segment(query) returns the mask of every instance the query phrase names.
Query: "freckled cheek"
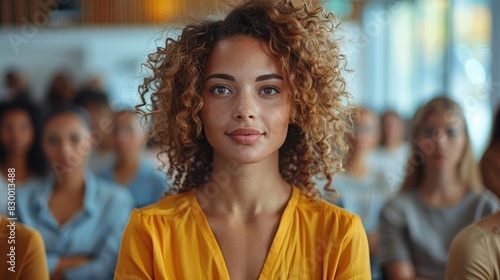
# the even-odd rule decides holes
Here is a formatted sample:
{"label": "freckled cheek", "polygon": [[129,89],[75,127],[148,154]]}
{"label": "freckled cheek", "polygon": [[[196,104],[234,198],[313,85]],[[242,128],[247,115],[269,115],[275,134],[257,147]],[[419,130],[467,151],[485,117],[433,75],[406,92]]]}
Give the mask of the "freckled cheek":
{"label": "freckled cheek", "polygon": [[225,118],[229,113],[230,115],[230,109],[223,105],[219,104],[215,104],[207,102],[203,106],[201,113],[203,121],[216,120],[221,120]]}
{"label": "freckled cheek", "polygon": [[286,134],[288,127],[290,119],[290,113],[288,107],[284,107],[286,108],[276,108],[272,110],[267,111],[269,112],[268,119],[270,124],[274,131],[281,133],[285,133]]}

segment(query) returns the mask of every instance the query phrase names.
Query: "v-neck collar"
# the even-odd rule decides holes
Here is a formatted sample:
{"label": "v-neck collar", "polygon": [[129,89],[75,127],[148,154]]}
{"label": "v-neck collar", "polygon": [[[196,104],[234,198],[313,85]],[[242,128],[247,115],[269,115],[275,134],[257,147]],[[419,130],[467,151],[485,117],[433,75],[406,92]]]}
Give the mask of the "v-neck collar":
{"label": "v-neck collar", "polygon": [[[296,187],[292,186],[292,192],[289,200],[283,212],[275,235],[261,271],[258,279],[269,279],[270,275],[274,266],[275,265],[284,242],[285,236],[288,231],[293,214],[298,202],[300,194],[300,190]],[[206,216],[196,198],[195,189],[192,189],[189,195],[189,200],[194,210],[194,215],[196,220],[212,254],[222,278],[220,279],[230,279],[229,273],[221,250],[207,220]]]}

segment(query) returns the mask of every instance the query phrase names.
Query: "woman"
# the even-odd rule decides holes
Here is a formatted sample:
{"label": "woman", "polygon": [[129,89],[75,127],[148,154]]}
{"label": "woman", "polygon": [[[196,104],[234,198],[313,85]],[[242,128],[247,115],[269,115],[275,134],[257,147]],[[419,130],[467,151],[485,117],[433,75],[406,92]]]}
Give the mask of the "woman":
{"label": "woman", "polygon": [[448,98],[440,97],[432,100],[419,109],[414,118],[413,131],[412,151],[407,168],[407,174],[400,194],[386,204],[381,214],[380,227],[380,241],[378,251],[379,258],[389,279],[445,279],[446,262],[451,242],[457,233],[467,225],[495,211],[499,205],[495,197],[480,190],[481,183],[478,169],[473,159],[472,150],[464,116],[458,104]]}
{"label": "woman", "polygon": [[403,119],[394,111],[386,111],[381,117],[381,146],[369,155],[369,165],[383,173],[390,185],[391,189],[398,191],[403,181],[405,174],[404,166],[407,161],[410,150],[409,146],[405,141],[405,124]]}
{"label": "woman", "polygon": [[500,198],[500,108],[496,114],[492,131],[491,141],[483,156],[480,163],[481,173],[484,181],[484,185],[494,193],[495,193],[498,198]]}
{"label": "woman", "polygon": [[476,223],[469,226],[462,230],[454,239],[451,247],[447,265],[447,279],[468,280],[483,279],[500,280],[500,211],[482,219]]}
{"label": "woman", "polygon": [[143,154],[146,140],[146,135],[133,111],[124,110],[116,113],[113,120],[114,126],[113,138],[116,155],[116,160],[114,164],[105,168],[100,174],[104,178],[111,180],[127,188],[134,198],[136,208],[143,207],[158,201],[166,190],[165,175],[154,166],[153,162],[145,158]]}
{"label": "woman", "polygon": [[42,176],[46,174],[46,163],[40,145],[40,139],[39,112],[36,106],[32,103],[26,100],[19,99],[11,102],[0,103],[0,168],[2,179],[7,179],[8,169],[13,168],[16,170],[16,182],[18,186],[23,183],[37,176]]}
{"label": "woman", "polygon": [[75,98],[74,103],[85,109],[90,119],[92,130],[97,132],[99,134],[99,138],[93,150],[88,159],[90,170],[95,173],[100,173],[103,169],[108,167],[115,162],[115,154],[111,132],[112,131],[112,127],[111,123],[113,118],[113,113],[110,106],[107,94],[101,90],[90,88],[83,88]]}
{"label": "woman", "polygon": [[52,279],[111,279],[114,269],[122,233],[133,205],[133,199],[127,191],[109,182],[99,179],[87,171],[87,157],[91,150],[90,125],[82,108],[68,105],[54,108],[45,119],[42,136],[42,144],[43,150],[52,167],[54,175],[44,179],[32,182],[17,193],[17,203],[19,219],[26,224],[39,230],[45,243],[49,271]]}
{"label": "woman", "polygon": [[[376,259],[376,252],[379,236],[378,229],[378,225],[380,213],[385,203],[394,193],[385,177],[382,173],[366,163],[367,156],[379,140],[379,121],[377,116],[372,112],[363,108],[355,118],[357,127],[356,133],[348,137],[350,148],[348,156],[346,160],[346,171],[335,176],[333,188],[339,191],[339,199],[338,204],[352,213],[359,215],[362,221],[363,225],[368,237],[371,262],[371,269],[372,279],[381,279],[382,275]],[[327,195],[326,199],[333,202]]]}
{"label": "woman", "polygon": [[260,1],[246,1],[230,12],[224,20],[207,22],[187,26],[178,40],[168,39],[165,47],[150,55],[148,64],[153,73],[140,88],[143,102],[141,108],[151,108],[153,135],[169,158],[169,175],[174,178],[172,195],[153,205],[133,212],[124,234],[116,272],[116,279],[287,279],[370,279],[370,271],[367,239],[359,217],[319,199],[312,177],[316,175],[326,177],[330,185],[333,171],[339,170],[347,146],[343,138],[351,126],[352,109],[343,104],[348,96],[340,69],[344,63],[337,42],[332,40],[333,16],[306,6],[294,6],[291,1]]}
{"label": "woman", "polygon": [[16,99],[18,100],[0,103],[0,213],[6,214],[7,192],[7,186],[10,182],[8,181],[10,170],[14,169],[14,181],[16,188],[19,188],[34,178],[46,175],[46,163],[40,145],[40,134],[39,125],[37,120],[39,112],[34,104],[24,99]]}

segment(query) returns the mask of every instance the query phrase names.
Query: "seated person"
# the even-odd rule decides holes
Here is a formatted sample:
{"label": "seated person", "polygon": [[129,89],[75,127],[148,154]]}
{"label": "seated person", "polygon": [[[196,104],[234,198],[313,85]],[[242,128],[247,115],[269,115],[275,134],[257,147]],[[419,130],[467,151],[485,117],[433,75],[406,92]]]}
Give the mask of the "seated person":
{"label": "seated person", "polygon": [[105,178],[113,181],[120,185],[127,187],[135,200],[135,207],[140,208],[158,201],[166,190],[166,175],[159,171],[152,161],[144,157],[144,149],[146,142],[146,137],[145,132],[133,111],[118,111],[114,117],[114,130],[113,137],[116,154],[116,160],[113,164],[104,169],[99,175]]}
{"label": "seated person", "polygon": [[404,140],[405,132],[405,123],[395,111],[386,111],[381,117],[381,137],[380,146],[367,156],[368,165],[372,168],[380,171],[386,178],[386,180],[393,191],[398,191],[405,176],[404,168],[406,161],[407,163],[410,147]]}
{"label": "seated person", "polygon": [[[376,258],[376,251],[378,240],[378,223],[380,213],[387,199],[394,193],[390,187],[388,182],[381,172],[366,163],[366,157],[371,151],[378,141],[379,135],[379,125],[377,115],[363,108],[355,118],[357,128],[356,132],[348,137],[350,148],[348,156],[346,160],[345,167],[346,171],[335,176],[333,184],[333,188],[339,192],[339,198],[336,204],[351,212],[360,216],[365,230],[368,236],[371,259],[372,279],[381,279],[382,276]],[[325,192],[325,198],[331,202],[335,202],[331,197],[329,192]]]}
{"label": "seated person", "polygon": [[67,105],[52,110],[46,118],[42,132],[42,144],[43,150],[53,169],[52,176],[32,182],[18,191],[17,202],[19,219],[26,224],[39,230],[45,243],[50,274],[53,279],[112,279],[122,233],[134,204],[132,198],[128,192],[112,183],[96,177],[87,170],[87,157],[91,150],[90,127],[85,112],[79,107]]}
{"label": "seated person", "polygon": [[389,200],[382,211],[379,227],[380,231],[380,239],[378,251],[378,257],[389,279],[445,279],[447,257],[451,242],[458,232],[471,223],[496,211],[499,202],[494,195],[482,191],[478,167],[474,161],[464,115],[458,104],[447,98],[440,97],[434,99],[419,109],[414,118],[412,153],[408,162],[407,174],[400,193],[394,198]]}
{"label": "seated person", "polygon": [[4,185],[8,184],[8,177],[11,172],[9,170],[15,169],[15,182],[16,188],[19,188],[29,181],[47,174],[47,164],[43,155],[40,144],[40,139],[39,110],[31,101],[18,99],[13,101],[0,103],[0,187],[5,187]]}
{"label": "seated person", "polygon": [[446,279],[468,280],[485,279],[492,279],[496,280],[500,279],[500,212],[496,213],[486,217],[462,230],[455,238],[452,243],[448,259]]}

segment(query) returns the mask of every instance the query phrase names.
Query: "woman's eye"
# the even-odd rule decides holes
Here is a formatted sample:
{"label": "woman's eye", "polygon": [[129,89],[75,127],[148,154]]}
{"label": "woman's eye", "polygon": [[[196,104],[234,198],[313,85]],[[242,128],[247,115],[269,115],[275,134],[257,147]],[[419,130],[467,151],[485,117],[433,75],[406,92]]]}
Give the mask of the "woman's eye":
{"label": "woman's eye", "polygon": [[78,144],[81,140],[81,137],[78,135],[72,135],[70,139],[72,140],[70,141],[74,144]]}
{"label": "woman's eye", "polygon": [[279,92],[276,88],[272,87],[266,87],[262,89],[260,93],[267,96],[272,96],[278,94]]}
{"label": "woman's eye", "polygon": [[424,127],[423,132],[424,137],[429,138],[431,138],[432,137],[434,133],[434,129],[432,128],[425,128]]}
{"label": "woman's eye", "polygon": [[58,139],[55,137],[49,137],[48,139],[47,137],[47,142],[49,145],[54,147],[59,145],[59,139]]}
{"label": "woman's eye", "polygon": [[221,86],[214,86],[216,87],[212,87],[210,91],[214,94],[217,95],[226,95],[231,93],[229,89],[227,87]]}
{"label": "woman's eye", "polygon": [[458,133],[457,129],[448,129],[447,132],[448,136],[451,137],[456,137]]}

